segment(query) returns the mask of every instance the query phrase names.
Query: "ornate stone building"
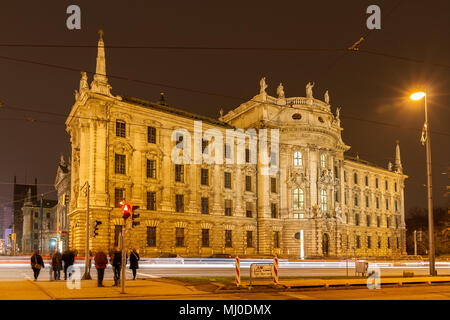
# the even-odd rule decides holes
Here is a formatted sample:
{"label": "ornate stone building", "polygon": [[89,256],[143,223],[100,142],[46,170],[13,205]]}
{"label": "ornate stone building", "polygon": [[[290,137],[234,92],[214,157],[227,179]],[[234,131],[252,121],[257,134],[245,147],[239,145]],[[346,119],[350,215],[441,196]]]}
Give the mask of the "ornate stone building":
{"label": "ornate stone building", "polygon": [[[333,115],[327,91],[323,101],[313,98],[313,84],[307,83],[305,97],[285,97],[283,86],[279,84],[276,98],[267,94],[265,78],[261,79],[260,93],[235,109],[214,119],[173,108],[161,102],[157,103],[130,97],[113,96],[106,74],[105,51],[101,34],[99,42],[96,73],[90,87],[86,73],[82,73],[79,90],[75,94],[76,101],[66,122],[72,146],[70,206],[69,210],[70,242],[80,253],[84,252],[86,196],[80,189],[87,181],[90,186],[90,223],[95,220],[101,221],[98,236],[91,238],[91,247],[108,248],[117,244],[122,222],[120,200],[140,206],[140,225],[127,231],[127,243],[132,247],[138,247],[145,256],[155,256],[162,252],[175,252],[183,256],[208,256],[214,253],[227,253],[239,255],[270,255],[276,252],[283,256],[304,257],[343,256],[389,256],[405,254],[404,193],[404,176],[397,143],[395,164],[381,168],[362,160],[343,155],[350,148],[342,141],[339,109]],[[225,139],[223,146],[218,138],[238,129],[246,130],[248,139]],[[191,163],[175,163],[172,156],[180,151],[185,159],[191,157]],[[265,130],[271,133],[266,145],[261,138]],[[205,161],[210,155],[222,161],[214,163]],[[267,170],[269,165],[280,170]]]}
{"label": "ornate stone building", "polygon": [[70,190],[71,192],[70,185],[71,181],[70,174],[70,163],[66,163],[62,154],[58,166],[54,185],[57,192],[57,197],[58,201],[57,210],[57,227],[58,247],[61,251],[61,252],[68,248],[69,244],[68,238],[69,224],[69,220],[67,215],[69,206]]}

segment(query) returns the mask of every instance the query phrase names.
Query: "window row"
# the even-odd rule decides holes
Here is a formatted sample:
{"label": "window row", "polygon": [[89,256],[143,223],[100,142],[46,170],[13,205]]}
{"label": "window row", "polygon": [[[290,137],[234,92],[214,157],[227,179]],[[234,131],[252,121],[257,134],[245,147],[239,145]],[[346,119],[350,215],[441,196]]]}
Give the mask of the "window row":
{"label": "window row", "polygon": [[[125,138],[126,136],[126,122],[122,120],[116,120],[116,136]],[[148,125],[147,130],[147,142],[149,143],[156,144],[156,128]]]}

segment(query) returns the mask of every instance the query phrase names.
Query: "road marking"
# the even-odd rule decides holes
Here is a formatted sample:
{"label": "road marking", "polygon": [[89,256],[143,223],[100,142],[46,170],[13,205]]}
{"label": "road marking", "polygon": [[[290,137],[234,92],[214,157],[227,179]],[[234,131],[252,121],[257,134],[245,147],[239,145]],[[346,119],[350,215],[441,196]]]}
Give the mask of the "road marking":
{"label": "road marking", "polygon": [[[146,274],[138,272],[135,274],[142,276],[150,278],[162,278],[159,276],[152,275],[150,274]],[[127,271],[128,273],[132,275],[132,272],[128,270]]]}

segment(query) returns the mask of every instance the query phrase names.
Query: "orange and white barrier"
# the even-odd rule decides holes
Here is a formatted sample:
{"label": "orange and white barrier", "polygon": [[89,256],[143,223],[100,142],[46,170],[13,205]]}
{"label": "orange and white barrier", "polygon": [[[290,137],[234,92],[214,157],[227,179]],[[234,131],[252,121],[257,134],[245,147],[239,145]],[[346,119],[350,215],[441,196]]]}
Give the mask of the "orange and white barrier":
{"label": "orange and white barrier", "polygon": [[278,262],[279,264],[278,257],[276,256],[274,257],[273,270],[273,280],[275,285],[279,284],[278,280],[279,278],[279,267]]}
{"label": "orange and white barrier", "polygon": [[235,271],[236,283],[237,287],[239,287],[241,283],[240,276],[240,261],[239,257],[236,256],[235,261]]}

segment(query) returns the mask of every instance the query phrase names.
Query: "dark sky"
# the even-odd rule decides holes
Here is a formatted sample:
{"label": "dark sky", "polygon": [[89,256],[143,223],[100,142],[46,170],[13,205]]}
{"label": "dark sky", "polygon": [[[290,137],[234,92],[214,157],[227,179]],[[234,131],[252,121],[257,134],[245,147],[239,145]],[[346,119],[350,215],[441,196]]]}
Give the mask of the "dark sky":
{"label": "dark sky", "polygon": [[[282,82],[287,96],[304,96],[306,82],[315,81],[314,96],[321,99],[325,90],[329,89],[333,111],[340,105],[344,142],[352,147],[348,153],[385,167],[395,154],[395,140],[400,140],[401,154],[405,172],[409,177],[406,183],[406,209],[416,206],[426,206],[426,174],[425,149],[420,143],[420,130],[424,121],[423,102],[408,101],[409,94],[420,86],[427,88],[432,135],[433,185],[435,205],[447,205],[444,194],[448,179],[449,155],[450,85],[449,68],[432,64],[450,65],[450,4],[449,0],[433,1],[361,1],[205,1],[2,1],[0,5],[0,44],[31,44],[96,45],[98,38],[97,29],[103,29],[106,46],[130,46],[135,45],[333,49],[346,49],[366,33],[366,7],[374,3],[381,7],[381,30],[374,30],[361,45],[361,49],[421,60],[427,63],[418,63],[364,53],[276,51],[199,50],[107,49],[107,74],[219,94],[215,96],[109,78],[114,94],[134,96],[156,101],[161,91],[165,92],[170,105],[208,116],[217,117],[220,107],[227,111],[258,94],[260,77],[265,76],[269,86],[268,93],[274,96],[278,83]],[[64,125],[65,117],[46,114],[41,112],[68,114],[74,101],[73,90],[78,89],[80,74],[76,72],[0,59],[0,100],[6,103],[0,111],[0,205],[12,201],[12,176],[17,175],[19,183],[32,182],[36,176],[39,184],[53,184],[60,153],[70,154],[70,141]],[[0,46],[0,55],[64,66],[91,72],[95,70],[96,48],[41,48]],[[80,5],[82,15],[81,30],[67,30],[66,25],[66,7],[71,4]],[[353,118],[398,125],[394,127],[358,120]],[[11,110],[9,106],[31,109],[38,112]],[[39,193],[51,190],[51,186],[39,186]],[[36,122],[24,121],[26,116],[33,118]]]}

